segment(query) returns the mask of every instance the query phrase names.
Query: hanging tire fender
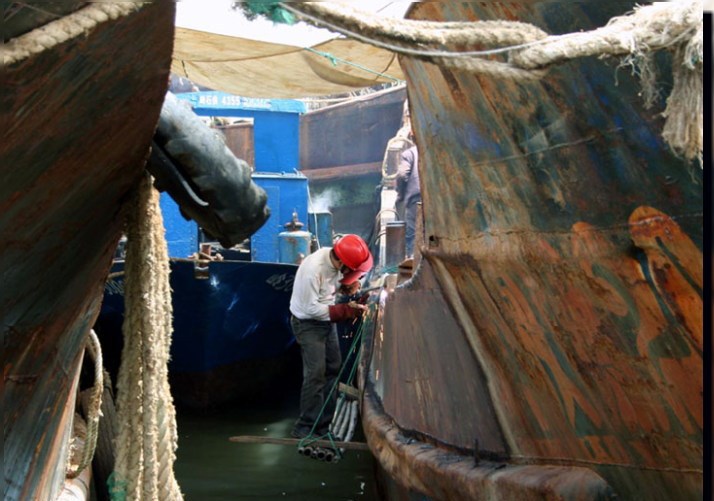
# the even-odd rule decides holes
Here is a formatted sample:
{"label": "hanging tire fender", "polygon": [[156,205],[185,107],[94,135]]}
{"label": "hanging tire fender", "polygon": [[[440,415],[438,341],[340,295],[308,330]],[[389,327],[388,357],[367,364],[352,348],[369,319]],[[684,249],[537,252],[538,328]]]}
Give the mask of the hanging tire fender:
{"label": "hanging tire fender", "polygon": [[219,134],[201,121],[188,106],[169,92],[166,96],[153,142],[148,168],[156,180],[155,185],[161,191],[166,191],[180,207],[183,215],[196,221],[206,233],[217,239],[223,247],[231,247],[241,242],[257,231],[268,220],[267,193],[252,181],[250,167],[246,162],[235,157]]}

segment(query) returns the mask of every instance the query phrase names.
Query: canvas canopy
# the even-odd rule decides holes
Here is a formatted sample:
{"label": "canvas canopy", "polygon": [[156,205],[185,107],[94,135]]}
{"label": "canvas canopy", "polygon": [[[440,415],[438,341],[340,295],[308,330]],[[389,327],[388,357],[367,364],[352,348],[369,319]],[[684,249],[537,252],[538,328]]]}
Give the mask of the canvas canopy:
{"label": "canvas canopy", "polygon": [[296,98],[334,94],[405,79],[395,55],[387,51],[348,39],[335,39],[307,49],[228,36],[177,27],[172,66],[172,72],[213,89],[248,97],[279,98]]}
{"label": "canvas canopy", "polygon": [[[226,5],[206,3],[219,11],[207,12],[207,5],[199,6],[190,2],[179,2],[178,6],[172,72],[201,85],[241,96],[269,98],[297,98],[328,95],[352,91],[356,89],[403,80],[404,76],[394,53],[357,41],[344,38],[328,31],[300,25],[294,26],[276,25],[266,20],[249,21]],[[392,9],[389,15],[402,16],[410,2],[391,2],[398,10]],[[373,3],[375,9],[384,8],[385,2]]]}

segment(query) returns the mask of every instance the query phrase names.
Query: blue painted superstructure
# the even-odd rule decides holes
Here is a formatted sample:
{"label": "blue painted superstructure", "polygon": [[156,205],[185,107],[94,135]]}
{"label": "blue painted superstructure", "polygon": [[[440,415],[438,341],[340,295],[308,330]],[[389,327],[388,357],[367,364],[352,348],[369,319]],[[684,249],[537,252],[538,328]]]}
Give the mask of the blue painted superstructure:
{"label": "blue painted superstructure", "polygon": [[255,158],[255,172],[294,173],[299,167],[299,125],[300,115],[306,112],[306,107],[303,102],[295,100],[246,98],[219,92],[198,92],[192,93],[176,94],[178,98],[188,101],[197,115],[242,118],[249,118],[253,120],[254,128]]}
{"label": "blue painted superstructure", "polygon": [[169,256],[174,257],[188,258],[192,254],[196,252],[198,248],[200,235],[198,227],[194,221],[185,219],[181,214],[178,206],[167,193],[161,193],[160,198],[160,206],[162,213]]}
{"label": "blue painted superstructure", "polygon": [[267,222],[251,238],[251,250],[254,261],[271,262],[280,262],[279,241],[279,234],[285,230],[285,224],[292,221],[293,213],[297,213],[298,219],[304,223],[308,218],[308,179],[303,175],[298,173],[292,174],[268,174],[260,173],[253,175],[253,179],[256,184],[265,190],[268,195],[268,205],[272,213]]}
{"label": "blue painted superstructure", "polygon": [[[296,100],[247,98],[214,91],[178,94],[178,98],[188,101],[197,115],[252,119],[255,150],[255,172],[252,177],[255,183],[266,191],[271,214],[268,220],[251,238],[251,261],[280,262],[278,235],[296,212],[300,221],[308,221],[308,179],[299,172],[299,116],[306,111],[305,103]],[[167,226],[167,237],[171,241],[183,241],[183,236],[169,236]],[[175,227],[185,230],[178,222]],[[168,213],[175,214],[175,210]]]}
{"label": "blue painted superstructure", "polygon": [[332,214],[328,211],[317,211],[315,212],[311,212],[308,218],[308,231],[314,234],[320,247],[330,246],[332,245],[333,233]]}

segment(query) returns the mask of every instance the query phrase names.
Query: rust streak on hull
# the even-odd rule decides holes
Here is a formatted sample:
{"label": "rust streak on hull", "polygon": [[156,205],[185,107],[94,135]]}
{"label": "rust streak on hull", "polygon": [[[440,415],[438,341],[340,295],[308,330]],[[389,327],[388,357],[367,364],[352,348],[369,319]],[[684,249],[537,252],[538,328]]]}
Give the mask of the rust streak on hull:
{"label": "rust streak on hull", "polygon": [[[373,387],[378,409],[365,414],[364,427],[375,453],[400,484],[447,499],[450,491],[427,491],[440,482],[436,470],[420,488],[412,479],[420,474],[421,454],[402,445],[383,419],[391,419],[399,431],[433,439],[447,447],[472,450],[475,439],[484,449],[508,458],[509,465],[526,463],[584,467],[605,481],[618,496],[629,499],[700,499],[703,491],[703,254],[702,171],[668,151],[661,138],[661,109],[644,110],[637,80],[620,72],[615,86],[616,65],[593,57],[553,67],[541,82],[505,82],[406,58],[400,61],[407,77],[412,119],[419,148],[424,220],[422,258],[414,278],[383,299],[371,341],[371,359],[364,367],[366,388]],[[530,1],[510,4],[425,2],[413,5],[409,17],[434,20],[509,19],[532,23],[552,33],[567,33],[604,25],[610,18],[628,11],[622,2],[580,2],[566,5],[550,2]],[[496,489],[492,476],[470,481],[461,471],[458,482],[482,482]],[[484,499],[510,499],[492,490]],[[444,478],[452,478],[453,468],[443,467]]]}

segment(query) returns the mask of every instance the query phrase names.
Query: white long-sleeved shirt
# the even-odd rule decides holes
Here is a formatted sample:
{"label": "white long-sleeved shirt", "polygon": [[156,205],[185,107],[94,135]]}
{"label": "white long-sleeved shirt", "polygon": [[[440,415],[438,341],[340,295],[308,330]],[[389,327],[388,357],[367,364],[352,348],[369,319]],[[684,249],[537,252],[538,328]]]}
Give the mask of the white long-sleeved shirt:
{"label": "white long-sleeved shirt", "polygon": [[311,319],[325,321],[329,321],[329,306],[334,304],[338,282],[342,277],[340,271],[334,267],[330,259],[331,248],[324,247],[307,256],[303,261],[296,272],[290,304],[290,311],[297,318],[303,320]]}

